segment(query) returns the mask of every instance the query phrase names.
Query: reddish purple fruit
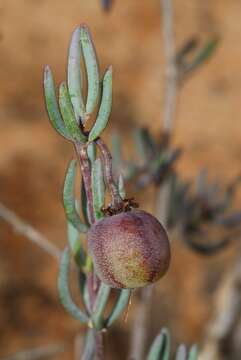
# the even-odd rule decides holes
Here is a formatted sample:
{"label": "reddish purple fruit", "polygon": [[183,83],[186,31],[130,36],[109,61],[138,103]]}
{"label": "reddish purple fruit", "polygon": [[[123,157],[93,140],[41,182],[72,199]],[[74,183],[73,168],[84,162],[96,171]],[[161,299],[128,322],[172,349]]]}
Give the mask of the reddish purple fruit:
{"label": "reddish purple fruit", "polygon": [[156,281],[164,275],[168,269],[170,261],[170,248],[167,235],[163,227],[154,216],[144,211],[137,210],[135,211],[125,212],[105,218],[92,225],[88,233],[88,240],[89,248],[94,264],[96,272],[100,279],[105,283],[115,288],[133,288],[142,287]]}

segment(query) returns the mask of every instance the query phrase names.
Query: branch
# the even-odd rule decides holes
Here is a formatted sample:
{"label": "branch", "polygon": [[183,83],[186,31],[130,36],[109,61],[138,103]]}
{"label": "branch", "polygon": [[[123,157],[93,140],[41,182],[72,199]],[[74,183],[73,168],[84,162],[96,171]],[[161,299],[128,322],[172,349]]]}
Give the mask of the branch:
{"label": "branch", "polygon": [[176,65],[175,56],[176,52],[175,49],[175,45],[173,25],[173,17],[172,0],[161,0],[162,17],[163,39],[164,44],[165,66],[165,97],[164,104],[163,125],[163,129],[166,134],[170,136],[174,126],[174,121],[176,106],[176,101],[178,82],[178,70]]}
{"label": "branch", "polygon": [[10,210],[1,203],[0,204],[0,218],[1,218],[6,222],[10,224],[17,233],[23,235],[41,248],[47,253],[52,256],[58,260],[60,259],[61,254],[61,250],[47,239],[47,238],[34,228],[30,225],[18,217],[14,212]]}
{"label": "branch", "polygon": [[240,317],[241,311],[241,269],[240,254],[239,252],[236,262],[230,271],[226,275],[219,288],[214,306],[215,310],[215,315],[208,328],[206,338],[203,349],[200,355],[200,360],[216,360],[233,358],[238,359],[240,355],[241,345],[240,347],[241,325]]}
{"label": "branch", "polygon": [[[163,130],[169,145],[170,137],[173,131],[176,106],[176,101],[178,86],[178,71],[175,59],[175,46],[173,24],[172,0],[161,0],[162,20],[163,36],[165,60],[165,89],[164,102],[163,125]],[[153,286],[148,287],[143,289],[141,293],[141,299],[136,312],[136,320],[134,323],[132,330],[132,341],[131,346],[130,359],[142,360],[144,356],[146,346],[148,330],[148,321],[152,298]],[[157,218],[161,221],[164,226],[166,226],[169,191],[170,182],[168,180],[158,189],[157,204]]]}

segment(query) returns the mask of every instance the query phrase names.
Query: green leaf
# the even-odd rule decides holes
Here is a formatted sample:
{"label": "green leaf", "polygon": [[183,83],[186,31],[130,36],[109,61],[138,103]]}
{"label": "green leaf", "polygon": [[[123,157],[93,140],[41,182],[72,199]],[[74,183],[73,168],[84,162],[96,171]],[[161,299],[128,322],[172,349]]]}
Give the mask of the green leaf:
{"label": "green leaf", "polygon": [[183,344],[182,344],[178,347],[176,355],[176,360],[186,360],[187,353],[186,346]]}
{"label": "green leaf", "polygon": [[93,326],[96,330],[100,330],[103,328],[104,324],[103,316],[109,297],[111,290],[111,288],[107,285],[103,283],[101,283],[94,306],[93,312],[91,317]]}
{"label": "green leaf", "polygon": [[85,143],[86,139],[84,135],[81,131],[76,120],[71,101],[65,82],[60,85],[59,94],[59,100],[60,110],[66,127],[68,131],[74,140],[79,142],[81,143]]}
{"label": "green leaf", "polygon": [[193,345],[190,350],[188,357],[188,360],[197,360],[198,358],[198,349],[196,345]]}
{"label": "green leaf", "polygon": [[81,233],[86,233],[88,229],[88,227],[86,224],[82,223],[76,208],[74,193],[74,182],[76,174],[76,164],[77,164],[76,160],[72,160],[69,164],[66,175],[64,184],[63,195],[63,201],[66,217],[69,222]]}
{"label": "green leaf", "polygon": [[60,300],[63,306],[68,313],[78,320],[83,324],[88,323],[88,319],[87,315],[82,312],[73,301],[71,295],[69,287],[69,279],[70,251],[67,247],[63,252],[60,264],[60,269],[58,279],[58,289]]}
{"label": "green leaf", "polygon": [[89,141],[92,141],[96,139],[100,135],[107,125],[108,120],[110,115],[112,104],[112,67],[110,67],[106,72],[103,81],[103,89],[100,107],[96,121],[93,127],[90,132],[89,137]]}
{"label": "green leaf", "polygon": [[155,339],[152,345],[151,346],[149,353],[147,357],[147,360],[169,360],[170,356],[170,337],[169,333],[167,329],[162,329],[158,336]]}
{"label": "green leaf", "polygon": [[126,195],[124,180],[123,176],[120,174],[118,181],[118,187],[119,193],[122,199],[125,199]]}
{"label": "green leaf", "polygon": [[213,54],[215,50],[219,43],[219,38],[217,37],[207,41],[207,42],[204,46],[198,53],[194,58],[194,59],[191,63],[186,65],[185,73],[191,71],[195,69],[201,65],[209,59]]}
{"label": "green leaf", "polygon": [[164,340],[163,353],[162,351],[163,355],[162,360],[169,360],[170,356],[170,335],[168,330],[166,329],[161,330],[163,331],[165,342]]}
{"label": "green leaf", "polygon": [[79,232],[69,221],[67,227],[68,239],[69,245],[72,252],[75,258],[76,263],[81,267],[83,267],[85,264],[85,257],[86,259],[84,248],[83,250],[82,244]]}
{"label": "green leaf", "polygon": [[85,307],[86,308],[88,313],[91,313],[92,310],[91,309],[90,297],[89,294],[87,280],[87,275],[83,272],[80,270],[78,274],[79,286],[83,301],[84,301]]}
{"label": "green leaf", "polygon": [[44,89],[46,105],[49,117],[50,120],[52,125],[55,129],[58,132],[64,137],[69,140],[71,140],[71,138],[67,131],[59,110],[58,105],[56,98],[54,81],[53,76],[51,70],[49,66],[45,66],[44,73]]}
{"label": "green leaf", "polygon": [[91,163],[93,163],[95,161],[96,157],[97,150],[96,145],[94,142],[92,142],[88,144],[87,151],[88,157]]}
{"label": "green leaf", "polygon": [[87,116],[93,112],[98,102],[100,90],[99,69],[97,58],[94,46],[87,26],[81,26],[80,31],[82,49],[86,68],[87,74],[88,86],[88,90],[86,108],[86,114]]}
{"label": "green leaf", "polygon": [[79,121],[79,119],[84,120],[85,110],[82,93],[82,80],[80,62],[81,55],[82,51],[81,52],[80,31],[80,27],[77,27],[73,33],[72,38],[70,44],[68,60],[68,87],[69,93],[73,107],[76,119]]}
{"label": "green leaf", "polygon": [[92,166],[92,177],[91,175],[92,183],[93,200],[93,204],[96,220],[101,219],[103,216],[101,209],[104,205],[105,199],[105,187],[103,175],[102,164],[100,159],[99,158],[94,161],[94,162]]}
{"label": "green leaf", "polygon": [[112,311],[107,319],[105,327],[109,327],[118,319],[121,314],[125,309],[128,304],[130,299],[131,291],[130,289],[122,289],[114,306],[113,307]]}

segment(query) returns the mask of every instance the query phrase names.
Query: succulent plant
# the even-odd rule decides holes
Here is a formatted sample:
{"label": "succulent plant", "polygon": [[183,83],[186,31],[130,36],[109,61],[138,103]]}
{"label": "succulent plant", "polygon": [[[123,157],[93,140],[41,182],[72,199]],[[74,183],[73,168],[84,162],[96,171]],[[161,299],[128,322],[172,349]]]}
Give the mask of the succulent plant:
{"label": "succulent plant", "polygon": [[[112,157],[107,146],[100,137],[108,122],[111,110],[112,100],[112,67],[108,68],[103,78],[100,79],[98,63],[93,42],[87,26],[81,25],[73,33],[70,45],[67,70],[67,82],[60,85],[59,90],[59,104],[56,98],[54,81],[52,73],[49,67],[45,68],[44,79],[45,99],[50,120],[53,126],[60,134],[74,145],[81,172],[82,179],[81,202],[77,199],[75,194],[76,160],[72,160],[68,167],[64,184],[63,197],[64,208],[68,225],[68,237],[69,243],[62,256],[58,281],[58,288],[61,302],[66,310],[81,323],[89,325],[84,351],[83,359],[103,358],[103,336],[101,330],[109,327],[121,315],[129,301],[131,288],[143,286],[159,279],[168,269],[170,258],[170,249],[166,233],[159,222],[151,215],[139,210],[133,210],[139,205],[131,199],[125,198],[125,190],[121,175],[117,182],[113,175],[112,166]],[[72,299],[69,283],[69,276],[71,253],[78,268],[80,289],[85,309],[81,310]],[[104,317],[105,310],[113,287],[118,288],[116,301],[108,316]],[[87,97],[83,96],[81,59],[84,61],[88,86]],[[97,116],[91,129],[87,131],[88,120],[95,115],[97,109]],[[110,195],[111,201],[106,207],[105,202],[106,195]],[[102,260],[101,245],[105,251],[105,261]],[[86,247],[86,233],[89,241]],[[110,264],[115,265],[111,269]]]}
{"label": "succulent plant", "polygon": [[167,234],[162,226],[155,217],[145,211],[137,210],[125,212],[105,218],[93,224],[87,234],[89,247],[97,274],[102,281],[112,287],[117,288],[135,288],[144,286],[154,282],[161,278],[166,272],[169,266],[170,260],[170,248]]}

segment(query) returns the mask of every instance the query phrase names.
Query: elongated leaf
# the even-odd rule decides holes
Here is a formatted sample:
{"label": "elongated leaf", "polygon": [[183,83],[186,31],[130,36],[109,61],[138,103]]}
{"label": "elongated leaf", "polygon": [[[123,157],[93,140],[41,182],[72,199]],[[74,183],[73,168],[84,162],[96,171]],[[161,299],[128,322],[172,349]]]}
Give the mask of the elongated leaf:
{"label": "elongated leaf", "polygon": [[217,46],[219,42],[219,38],[217,36],[216,38],[209,40],[200,51],[197,55],[193,63],[193,66],[197,66],[210,58]]}
{"label": "elongated leaf", "polygon": [[88,322],[88,318],[87,315],[82,312],[73,301],[71,295],[69,287],[69,275],[70,255],[70,251],[67,247],[63,253],[60,265],[60,269],[58,279],[58,289],[60,300],[62,304],[66,311],[79,321],[84,324]]}
{"label": "elongated leaf", "polygon": [[104,325],[104,321],[103,316],[109,297],[111,290],[111,288],[107,285],[103,283],[101,283],[95,303],[91,319],[92,319],[93,326],[94,326],[96,330],[100,330],[102,329]]}
{"label": "elongated leaf", "polygon": [[162,330],[158,336],[157,334],[157,336],[152,344],[149,352],[147,358],[147,360],[162,360],[161,356],[162,354],[163,349],[165,342],[165,334]]}
{"label": "elongated leaf", "polygon": [[86,274],[80,271],[79,274],[79,283],[80,289],[84,303],[88,313],[90,314],[92,312],[91,305],[90,296],[88,287],[87,276]]}
{"label": "elongated leaf", "polygon": [[67,171],[64,184],[63,197],[63,202],[66,216],[68,220],[79,232],[83,233],[87,232],[88,228],[87,224],[82,223],[76,208],[74,193],[74,182],[76,174],[76,160],[72,160],[69,165]]}
{"label": "elongated leaf", "polygon": [[170,335],[168,330],[164,328],[162,331],[163,332],[165,341],[164,342],[162,354],[163,354],[162,356],[162,360],[169,360],[170,356]]}
{"label": "elongated leaf", "polygon": [[95,49],[87,26],[81,26],[81,41],[83,53],[87,74],[88,86],[88,90],[86,107],[86,111],[87,119],[89,114],[91,114],[94,110],[99,98],[100,89],[99,70]]}
{"label": "elongated leaf", "polygon": [[93,163],[95,161],[96,157],[97,150],[96,148],[96,144],[92,142],[88,145],[87,150],[88,157],[91,163]]}
{"label": "elongated leaf", "polygon": [[204,46],[198,53],[190,64],[186,64],[185,66],[184,73],[185,74],[196,69],[210,58],[214,52],[219,42],[219,38],[217,37],[207,41],[207,42]]}
{"label": "elongated leaf", "polygon": [[176,360],[186,360],[187,354],[186,346],[182,344],[182,345],[179,346],[177,352],[176,356]]}
{"label": "elongated leaf", "polygon": [[87,140],[86,139],[84,135],[81,131],[76,120],[71,101],[65,82],[60,85],[59,94],[59,100],[60,110],[66,127],[72,138],[76,141],[83,143]]}
{"label": "elongated leaf", "polygon": [[50,120],[52,125],[55,129],[58,132],[67,139],[70,140],[71,138],[66,128],[61,116],[56,98],[54,81],[53,76],[51,70],[49,66],[46,66],[44,70],[44,89],[46,104],[47,109],[49,117]]}
{"label": "elongated leaf", "polygon": [[188,360],[197,360],[198,358],[198,349],[196,345],[193,345],[190,350],[188,357]]}
{"label": "elongated leaf", "polygon": [[151,160],[149,159],[153,159],[157,153],[157,149],[153,139],[152,138],[148,130],[144,128],[139,128],[141,129],[135,129],[133,134],[137,152],[142,164],[145,164]]}
{"label": "elongated leaf", "polygon": [[106,72],[103,81],[103,89],[100,107],[96,121],[93,127],[90,132],[89,137],[89,141],[92,141],[96,139],[103,131],[107,125],[111,110],[112,104],[112,67],[110,67]]}
{"label": "elongated leaf", "polygon": [[77,27],[73,33],[71,41],[69,50],[68,63],[68,88],[75,115],[78,122],[80,118],[82,121],[84,118],[85,110],[82,93],[82,80],[80,63],[81,53],[82,53],[81,48],[80,31],[80,27]]}
{"label": "elongated leaf", "polygon": [[94,161],[94,162],[92,166],[92,185],[93,199],[93,203],[95,214],[95,216],[97,220],[102,218],[103,216],[101,209],[104,205],[105,197],[105,187],[103,175],[102,164],[100,159],[99,158]]}
{"label": "elongated leaf", "polygon": [[109,327],[110,326],[116,321],[127,306],[129,302],[131,293],[131,290],[127,289],[122,289],[124,290],[121,290],[117,300],[114,306],[113,307],[112,311],[107,319],[105,327]]}
{"label": "elongated leaf", "polygon": [[80,237],[79,231],[69,222],[68,223],[67,229],[68,231],[68,240],[70,248],[75,258],[76,263],[81,267],[83,267],[85,264],[85,252],[82,246],[82,243]]}

